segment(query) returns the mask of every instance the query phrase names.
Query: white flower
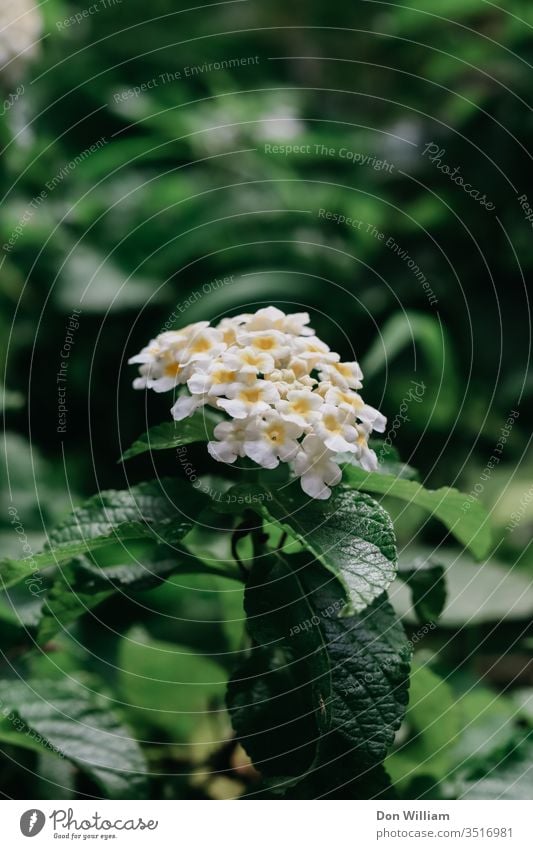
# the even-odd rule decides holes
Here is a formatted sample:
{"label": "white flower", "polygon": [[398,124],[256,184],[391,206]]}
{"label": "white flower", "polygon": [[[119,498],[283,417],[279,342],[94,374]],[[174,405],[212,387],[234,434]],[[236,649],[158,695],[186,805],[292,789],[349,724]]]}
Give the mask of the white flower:
{"label": "white flower", "polygon": [[211,328],[205,328],[197,331],[190,335],[186,346],[180,354],[180,358],[184,364],[201,361],[211,361],[225,350],[227,347],[223,340],[223,333],[217,329]]}
{"label": "white flower", "polygon": [[277,406],[280,415],[285,421],[294,423],[304,429],[308,429],[319,416],[318,412],[323,404],[323,400],[319,394],[308,389],[293,389],[287,393],[287,400],[281,400]]}
{"label": "white flower", "polygon": [[280,310],[274,307],[268,307],[259,310],[245,321],[246,329],[249,332],[271,330],[275,330],[296,336],[307,336],[313,334],[313,330],[307,326],[311,318],[308,313],[298,313],[287,315]]}
{"label": "white flower", "polygon": [[370,472],[378,470],[378,460],[375,452],[368,447],[368,438],[372,428],[369,426],[361,425],[357,427],[358,432],[357,443],[358,449],[357,458],[359,463],[364,470]]}
{"label": "white flower", "polygon": [[345,389],[358,389],[362,388],[362,382],[363,375],[360,367],[357,362],[339,362],[331,363],[328,362],[319,364],[319,376],[321,380],[330,382],[335,385]]}
{"label": "white flower", "polygon": [[232,369],[227,366],[225,360],[215,360],[214,362],[204,361],[194,363],[194,372],[187,382],[187,386],[192,394],[209,394],[217,396],[225,395],[232,384],[236,382],[238,372]]}
{"label": "white flower", "polygon": [[271,354],[263,352],[251,346],[240,348],[236,346],[230,348],[226,351],[224,359],[228,366],[237,372],[246,375],[269,374],[274,368],[274,360]]}
{"label": "white flower", "polygon": [[329,347],[317,337],[313,335],[306,338],[298,338],[295,343],[295,351],[297,358],[306,363],[308,370],[312,370],[319,366],[336,363],[340,358],[338,354],[331,352]]}
{"label": "white flower", "polygon": [[245,457],[244,450],[245,433],[247,425],[246,421],[233,420],[219,423],[214,430],[214,435],[217,441],[212,441],[208,443],[207,448],[210,455],[219,462],[230,464],[234,463],[238,457]]}
{"label": "white flower", "polygon": [[356,390],[361,388],[363,375],[357,362],[344,362],[310,329],[308,313],[286,314],[278,308],[268,307],[256,312],[223,319],[213,328],[206,322],[199,322],[179,330],[162,333],[129,362],[139,366],[139,375],[134,382],[135,389],[151,388],[160,393],[186,384],[185,390],[175,402],[170,413],[175,421],[182,421],[207,405],[232,417],[216,426],[214,439],[208,444],[209,454],[217,461],[227,463],[246,457],[265,468],[274,469],[282,462],[289,463],[294,473],[300,477],[303,490],[313,498],[326,499],[341,478],[340,455],[345,454],[349,461],[369,471],[377,470],[377,457],[367,444],[372,431],[385,431],[386,420],[379,411],[366,404]]}
{"label": "white flower", "polygon": [[300,477],[303,491],[312,498],[326,501],[331,495],[330,487],[339,483],[342,478],[342,472],[334,458],[334,453],[325,448],[321,439],[313,435],[307,435],[301,445],[301,449],[292,464],[295,474]]}
{"label": "white flower", "polygon": [[315,386],[317,381],[306,374],[299,376],[292,369],[277,369],[270,373],[265,375],[265,379],[272,381],[275,384],[282,399],[286,399],[289,392],[297,390],[312,390]]}
{"label": "white flower", "polygon": [[295,458],[300,448],[298,440],[302,435],[304,429],[297,425],[283,420],[273,411],[269,411],[259,418],[249,423],[245,431],[244,453],[251,459],[263,467],[269,469],[275,469],[279,464],[280,460],[287,462]]}
{"label": "white flower", "polygon": [[289,356],[291,350],[289,342],[289,337],[285,334],[275,330],[267,330],[252,332],[245,331],[236,337],[240,346],[253,348],[257,353],[268,354],[274,359],[276,363],[286,360]]}
{"label": "white flower", "polygon": [[139,371],[141,376],[134,383],[134,388],[140,389],[149,388],[159,393],[168,391],[173,389],[178,385],[185,383],[189,374],[189,370],[181,365],[176,358],[176,354],[170,349],[156,356],[152,361],[142,364]]}
{"label": "white flower", "polygon": [[181,395],[171,409],[171,415],[175,421],[181,421],[191,416],[199,409],[207,404],[210,399],[208,395],[196,395],[192,396],[186,395]]}
{"label": "white flower", "polygon": [[368,405],[366,405],[360,395],[350,390],[344,390],[338,387],[332,387],[325,393],[325,400],[327,404],[331,404],[355,413],[358,419],[366,424],[370,425],[373,430],[382,433],[385,431],[386,423],[386,418],[376,409]]}
{"label": "white flower", "polygon": [[274,384],[264,380],[257,380],[251,384],[241,383],[234,383],[229,387],[226,399],[218,399],[217,406],[227,412],[232,418],[243,419],[266,412],[270,409],[270,405],[279,401],[279,393]]}
{"label": "white flower", "polygon": [[358,436],[358,432],[355,426],[354,418],[348,411],[341,409],[329,404],[325,404],[321,407],[320,415],[314,425],[314,432],[322,439],[323,443],[327,448],[336,453],[347,451],[355,453],[357,449],[355,442]]}

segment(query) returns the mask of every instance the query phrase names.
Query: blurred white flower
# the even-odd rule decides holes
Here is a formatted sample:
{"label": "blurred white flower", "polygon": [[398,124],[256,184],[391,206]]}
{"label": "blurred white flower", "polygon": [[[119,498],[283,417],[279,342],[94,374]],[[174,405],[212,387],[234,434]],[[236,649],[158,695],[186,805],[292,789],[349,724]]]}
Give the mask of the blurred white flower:
{"label": "blurred white flower", "polygon": [[37,55],[43,27],[43,23],[41,13],[36,3],[31,0],[0,0],[0,74],[7,78],[9,82],[17,81],[22,75],[27,64]]}
{"label": "blurred white flower", "polygon": [[217,461],[231,464],[245,456],[266,469],[274,469],[282,462],[288,463],[309,497],[325,499],[331,495],[331,487],[340,482],[342,474],[339,462],[352,462],[369,471],[377,469],[377,458],[368,441],[372,431],[384,432],[387,420],[379,411],[366,404],[356,390],[361,389],[363,376],[357,361],[344,362],[310,329],[308,313],[286,314],[273,306],[255,312],[224,319],[214,328],[203,322],[160,335],[129,362],[139,365],[140,375],[134,382],[135,388],[167,391],[181,387],[185,390],[175,402],[170,415],[179,422],[206,405],[226,413],[231,419],[217,424],[207,452]]}

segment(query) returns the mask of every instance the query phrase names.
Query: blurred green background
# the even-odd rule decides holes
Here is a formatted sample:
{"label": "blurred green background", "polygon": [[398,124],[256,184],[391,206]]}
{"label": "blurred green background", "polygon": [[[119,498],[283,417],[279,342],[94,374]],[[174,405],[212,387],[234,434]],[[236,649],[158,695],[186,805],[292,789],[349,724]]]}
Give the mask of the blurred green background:
{"label": "blurred green background", "polygon": [[[413,0],[408,4],[361,0],[334,7],[319,0],[242,0],[188,8],[170,0],[75,3],[46,0],[37,11],[26,1],[20,17],[0,33],[3,96],[1,180],[0,359],[5,373],[4,414],[6,441],[0,523],[4,555],[18,552],[6,508],[13,503],[36,551],[54,521],[97,488],[121,487],[157,474],[179,474],[173,455],[116,464],[122,450],[150,425],[169,418],[170,397],[133,393],[127,360],[162,329],[274,304],[288,311],[307,309],[320,336],[347,358],[354,350],[365,371],[365,398],[394,421],[415,380],[427,388],[393,438],[404,460],[419,469],[426,486],[456,485],[491,507],[496,551],[486,566],[476,567],[413,508],[396,511],[400,548],[407,559],[435,548],[449,569],[450,596],[459,599],[445,611],[440,628],[417,645],[422,669],[415,684],[439,705],[449,699],[451,721],[427,732],[427,701],[411,716],[412,748],[392,759],[391,771],[405,794],[454,795],[487,761],[508,748],[512,771],[517,741],[532,719],[531,596],[533,507],[530,442],[533,384],[530,366],[531,329],[528,293],[533,264],[533,234],[526,204],[533,203],[531,69],[533,61],[533,7],[524,0],[490,3],[479,0]],[[221,685],[242,642],[240,595],[199,578],[189,589],[173,582],[133,599],[110,600],[54,640],[49,653],[30,658],[17,652],[32,614],[28,600],[3,599],[3,675],[88,676],[144,741],[157,775],[145,792],[155,796],[235,796],[254,785],[253,773],[234,774],[239,754],[204,742],[229,738],[227,720],[219,709],[197,723],[191,717],[221,703]],[[35,773],[34,752],[7,758],[0,772],[0,790],[24,798],[98,792],[71,775],[56,779],[51,764]],[[140,686],[133,670],[167,681],[213,681],[176,705],[175,686]],[[72,310],[77,314],[66,372],[67,416],[58,420],[58,374]],[[38,48],[9,63],[10,54],[35,40],[31,22],[43,31]],[[513,411],[517,413],[493,469],[485,471]],[[202,447],[191,452],[199,470],[208,467]],[[517,527],[505,530],[518,510]]]}

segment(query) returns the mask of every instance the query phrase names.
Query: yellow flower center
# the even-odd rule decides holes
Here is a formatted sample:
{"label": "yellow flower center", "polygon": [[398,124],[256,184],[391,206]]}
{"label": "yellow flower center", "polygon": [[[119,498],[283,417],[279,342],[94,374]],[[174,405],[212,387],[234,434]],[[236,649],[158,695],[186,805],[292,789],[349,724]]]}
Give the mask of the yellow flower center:
{"label": "yellow flower center", "polygon": [[270,427],[267,431],[267,436],[270,441],[277,444],[284,442],[284,432],[279,426],[275,425]]}
{"label": "yellow flower center", "polygon": [[308,399],[301,398],[291,403],[291,406],[294,412],[299,415],[303,415],[309,412],[310,406]]}
{"label": "yellow flower center", "polygon": [[261,390],[256,388],[250,388],[242,391],[240,395],[241,400],[245,401],[252,404],[257,403],[261,400]]}
{"label": "yellow flower center", "polygon": [[233,371],[225,369],[221,369],[213,373],[213,384],[224,384],[233,382],[235,380],[237,373]]}
{"label": "yellow flower center", "polygon": [[236,331],[232,328],[227,328],[223,334],[223,339],[224,343],[228,346],[233,346],[236,342]]}
{"label": "yellow flower center", "polygon": [[196,341],[193,342],[190,349],[192,353],[204,353],[210,350],[212,346],[211,342],[207,338],[203,337],[199,337]]}
{"label": "yellow flower center", "polygon": [[262,351],[269,351],[273,350],[276,346],[276,341],[274,337],[267,337],[259,337],[254,340],[254,346]]}
{"label": "yellow flower center", "polygon": [[171,377],[177,377],[181,371],[181,367],[179,363],[173,361],[165,365],[164,372],[166,376]]}
{"label": "yellow flower center", "polygon": [[342,427],[337,420],[333,414],[324,415],[323,422],[327,430],[333,433],[339,433],[342,431]]}

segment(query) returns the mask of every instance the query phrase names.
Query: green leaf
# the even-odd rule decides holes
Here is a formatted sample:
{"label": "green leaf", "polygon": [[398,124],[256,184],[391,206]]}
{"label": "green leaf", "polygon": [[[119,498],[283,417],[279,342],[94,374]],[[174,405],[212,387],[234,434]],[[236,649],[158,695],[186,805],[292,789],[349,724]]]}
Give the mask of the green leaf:
{"label": "green leaf", "polygon": [[258,561],[252,571],[245,595],[245,607],[254,644],[249,660],[233,676],[228,692],[228,703],[234,726],[241,742],[263,774],[286,786],[304,778],[311,779],[316,788],[327,781],[335,783],[336,770],[326,769],[327,760],[349,759],[350,781],[356,781],[383,761],[402,719],[407,703],[409,652],[404,632],[384,594],[358,616],[339,616],[345,604],[342,588],[319,563],[310,563],[305,555],[285,558],[275,557]]}
{"label": "green leaf", "polygon": [[[347,614],[362,611],[388,588],[396,573],[396,551],[394,531],[388,514],[370,497],[344,486],[336,487],[329,501],[310,500],[295,481],[288,485],[269,490],[264,487],[245,485],[235,487],[228,493],[227,500],[238,502],[247,496],[250,507],[271,522],[286,528],[313,556],[336,576],[344,588],[347,600],[346,608],[343,612]],[[266,531],[273,531],[267,524]]]}
{"label": "green leaf", "polygon": [[415,560],[412,566],[399,565],[398,577],[407,584],[411,592],[413,606],[420,623],[434,622],[438,619],[444,608],[446,601],[446,591],[445,568],[431,559],[422,557]]}
{"label": "green leaf", "polygon": [[455,697],[449,686],[426,666],[415,664],[412,672],[410,686],[410,700],[405,722],[406,736],[386,761],[386,767],[394,782],[404,786],[418,776],[431,776],[435,779],[445,778],[455,763],[454,749],[458,742],[461,728],[461,716],[457,708]]}
{"label": "green leaf", "polygon": [[[122,644],[120,655],[120,689],[128,705],[129,712],[139,727],[148,734],[155,729],[163,732],[174,742],[186,744],[199,732],[201,726],[210,726],[213,733],[211,740],[221,739],[217,729],[224,717],[224,695],[226,687],[227,675],[224,669],[210,657],[197,653],[182,645],[152,639],[144,630],[137,628],[129,632]],[[194,757],[194,745],[190,745],[190,758]]]}
{"label": "green leaf", "polygon": [[173,479],[162,479],[141,484],[122,491],[105,491],[93,497],[75,511],[50,534],[48,548],[41,553],[22,559],[3,558],[0,562],[0,578],[4,588],[20,581],[41,569],[117,542],[143,538],[148,538],[173,545],[178,543],[194,526],[194,518],[209,499],[196,489],[181,481]]}
{"label": "green leaf", "polygon": [[220,419],[209,412],[204,411],[196,413],[188,419],[180,422],[166,422],[152,427],[137,440],[121,457],[121,462],[146,452],[175,448],[197,442],[210,441],[213,437],[214,428]]}
{"label": "green leaf", "polygon": [[396,478],[392,476],[375,472],[367,472],[355,466],[344,466],[344,478],[348,484],[356,489],[398,498],[423,508],[445,525],[451,533],[479,559],[483,557],[489,552],[491,545],[491,533],[488,514],[479,502],[468,503],[465,510],[466,496],[454,488],[444,487],[437,490],[429,490],[414,481]]}
{"label": "green leaf", "polygon": [[[438,547],[438,560],[445,568],[445,577],[447,589],[447,602],[439,620],[440,625],[452,629],[462,629],[467,622],[470,628],[483,624],[529,621],[533,607],[533,587],[530,576],[525,570],[514,568],[492,557],[479,568],[473,558],[449,548]],[[398,583],[391,594],[395,607],[401,616],[412,622],[415,618],[412,613],[410,595],[406,587]],[[419,556],[429,559],[434,555],[431,548],[415,547],[401,555],[400,563],[405,562],[409,566]]]}
{"label": "green leaf", "polygon": [[25,682],[18,680],[5,680],[0,683],[0,702],[2,717],[0,724],[0,740],[40,752],[45,751],[67,759],[98,783],[107,796],[113,798],[145,798],[145,765],[139,746],[111,711],[106,700],[71,680],[55,681],[30,680]]}
{"label": "green leaf", "polygon": [[470,771],[476,767],[485,765],[489,757],[493,757],[495,753],[504,751],[521,735],[520,726],[521,717],[517,713],[515,704],[508,698],[481,686],[475,686],[456,697],[455,702],[462,731],[456,747],[455,756],[457,766],[464,775],[466,768]]}
{"label": "green leaf", "polygon": [[[415,480],[419,477],[417,470],[407,464],[402,462],[399,453],[395,447],[383,440],[373,439],[370,442],[370,447],[375,451],[378,461],[380,473],[410,480]],[[349,462],[350,457],[346,457],[346,462]]]}
{"label": "green leaf", "polygon": [[[425,379],[431,389],[425,393],[426,409],[431,409],[431,421],[433,426],[446,427],[454,418],[459,405],[458,371],[454,346],[448,332],[438,317],[420,312],[403,310],[389,318],[380,329],[379,336],[361,361],[361,366],[367,380],[373,377],[382,370],[390,367],[391,361],[405,351],[415,358],[415,364],[420,358],[421,364],[416,366],[416,373],[419,380]],[[409,384],[393,381],[389,398],[391,409],[398,409],[409,396]],[[427,413],[415,402],[410,404],[409,417],[425,426]],[[440,386],[446,386],[446,392],[439,391]]]}
{"label": "green leaf", "polygon": [[220,575],[219,571],[206,565],[193,556],[181,552],[172,558],[151,561],[144,563],[137,562],[103,569],[84,557],[76,558],[61,569],[44,600],[41,611],[41,617],[37,631],[37,643],[44,644],[59,631],[67,628],[79,618],[114,594],[128,595],[132,593],[153,589],[158,586],[173,574],[213,574]]}
{"label": "green leaf", "polygon": [[459,799],[470,799],[485,800],[490,799],[531,800],[533,793],[533,733],[520,739],[505,753],[493,756],[483,767],[469,773],[458,782],[457,795]]}

